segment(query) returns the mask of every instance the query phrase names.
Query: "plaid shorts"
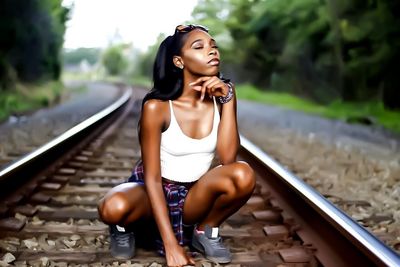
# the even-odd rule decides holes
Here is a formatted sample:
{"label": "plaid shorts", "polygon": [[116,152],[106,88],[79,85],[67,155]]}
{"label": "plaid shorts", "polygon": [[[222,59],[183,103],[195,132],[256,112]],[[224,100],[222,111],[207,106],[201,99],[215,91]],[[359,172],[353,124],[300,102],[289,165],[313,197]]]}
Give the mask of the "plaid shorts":
{"label": "plaid shorts", "polygon": [[[190,241],[191,235],[191,231],[193,228],[193,226],[187,226],[183,224],[183,212],[184,202],[187,195],[189,188],[195,183],[182,184],[176,183],[172,183],[168,182],[163,179],[163,189],[167,204],[169,212],[169,216],[172,227],[176,237],[180,245],[187,245]],[[143,164],[140,159],[136,164],[132,172],[132,175],[129,177],[127,182],[135,182],[144,185],[144,177]],[[156,241],[157,250],[160,254],[165,255],[165,252],[162,240],[159,237]]]}

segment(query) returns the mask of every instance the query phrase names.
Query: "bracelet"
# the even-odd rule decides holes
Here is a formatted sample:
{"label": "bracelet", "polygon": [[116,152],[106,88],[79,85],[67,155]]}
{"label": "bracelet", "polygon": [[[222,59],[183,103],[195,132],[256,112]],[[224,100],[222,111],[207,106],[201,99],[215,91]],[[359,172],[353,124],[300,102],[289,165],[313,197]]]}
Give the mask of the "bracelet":
{"label": "bracelet", "polygon": [[221,96],[217,97],[218,101],[222,104],[228,103],[233,97],[234,96],[233,91],[232,85],[229,83],[227,83],[228,87],[229,87],[228,94],[225,96]]}

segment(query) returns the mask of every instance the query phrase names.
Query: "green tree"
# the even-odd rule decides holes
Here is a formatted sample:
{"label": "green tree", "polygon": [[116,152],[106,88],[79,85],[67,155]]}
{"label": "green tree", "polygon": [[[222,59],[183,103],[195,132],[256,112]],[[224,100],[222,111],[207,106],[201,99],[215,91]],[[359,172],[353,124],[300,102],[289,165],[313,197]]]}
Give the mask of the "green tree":
{"label": "green tree", "polygon": [[58,79],[61,72],[60,54],[63,42],[63,37],[65,29],[65,23],[68,19],[69,9],[61,6],[61,0],[1,0],[0,5],[0,76],[1,80],[10,80],[10,73],[14,73],[17,78],[25,82],[31,82],[46,79]]}
{"label": "green tree", "polygon": [[127,62],[123,54],[123,50],[124,46],[120,45],[116,45],[110,47],[105,50],[102,56],[102,63],[106,70],[108,74],[113,75],[122,75],[125,70],[127,66]]}
{"label": "green tree", "polygon": [[400,78],[393,74],[396,68],[392,60],[399,58],[400,52],[400,18],[395,13],[400,7],[398,2],[387,0],[376,0],[374,1],[352,1],[341,14],[341,29],[343,41],[343,55],[345,63],[345,99],[355,99],[353,100],[377,97],[381,94],[382,89],[385,89],[385,85],[394,84],[400,85]]}
{"label": "green tree", "polygon": [[247,52],[250,50],[245,49],[252,40],[237,38],[239,36],[233,36],[236,32],[235,27],[241,27],[247,20],[252,12],[250,7],[253,4],[248,1],[238,1],[224,0],[220,1],[206,0],[200,0],[198,4],[192,12],[193,23],[205,25],[209,28],[211,34],[217,41],[223,62],[222,69],[222,73],[227,73],[229,77],[237,81],[252,80],[253,72],[248,72],[246,68],[247,60]]}
{"label": "green tree", "polygon": [[153,71],[153,67],[156,56],[160,43],[166,38],[165,34],[161,34],[157,37],[157,41],[153,45],[149,46],[147,50],[144,52],[138,55],[135,66],[134,75],[135,76],[148,77],[146,78],[152,79]]}
{"label": "green tree", "polygon": [[234,76],[240,81],[250,81],[264,87],[292,92],[299,95],[322,102],[328,102],[335,98],[354,101],[379,99],[383,98],[387,107],[393,108],[400,105],[399,88],[400,78],[396,73],[400,50],[400,26],[399,1],[391,0],[370,0],[366,1],[356,0],[246,0],[212,1],[202,0],[193,12],[194,18],[201,22],[218,27],[218,35],[221,29],[228,29],[231,41],[224,49],[233,56],[228,57],[228,61],[233,67]]}
{"label": "green tree", "polygon": [[79,64],[82,60],[87,60],[87,62],[93,65],[94,64],[99,60],[101,52],[100,49],[96,48],[80,48],[76,49],[70,50],[65,50],[63,53],[63,60],[64,64],[70,65],[74,65]]}

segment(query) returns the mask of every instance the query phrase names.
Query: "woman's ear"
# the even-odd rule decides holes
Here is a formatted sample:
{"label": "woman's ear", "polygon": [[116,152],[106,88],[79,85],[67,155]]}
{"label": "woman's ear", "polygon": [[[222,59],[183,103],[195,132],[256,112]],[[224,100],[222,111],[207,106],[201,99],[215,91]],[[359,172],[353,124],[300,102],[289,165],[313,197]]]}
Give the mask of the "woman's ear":
{"label": "woman's ear", "polygon": [[173,62],[175,66],[181,69],[185,68],[184,67],[183,61],[181,57],[179,56],[174,56],[173,58]]}

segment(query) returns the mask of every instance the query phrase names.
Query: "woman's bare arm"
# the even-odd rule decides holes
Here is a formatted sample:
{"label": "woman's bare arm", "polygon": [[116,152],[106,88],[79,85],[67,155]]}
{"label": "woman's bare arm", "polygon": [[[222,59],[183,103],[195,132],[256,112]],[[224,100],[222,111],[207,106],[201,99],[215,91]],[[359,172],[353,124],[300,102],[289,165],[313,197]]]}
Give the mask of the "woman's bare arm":
{"label": "woman's bare arm", "polygon": [[236,161],[237,154],[240,144],[240,140],[238,131],[237,120],[237,105],[235,89],[233,83],[232,86],[234,95],[232,99],[227,103],[221,105],[221,119],[219,127],[217,143],[217,152],[220,158],[222,164],[228,164]]}
{"label": "woman's bare arm", "polygon": [[145,185],[151,204],[153,214],[166,249],[170,246],[174,246],[179,245],[173,231],[169,218],[167,206],[163,191],[162,185],[160,165],[160,150],[161,134],[164,122],[162,105],[163,103],[157,100],[147,100],[143,107],[140,125],[141,149],[142,158],[144,166]]}
{"label": "woman's bare arm", "polygon": [[179,245],[172,228],[169,217],[167,205],[162,187],[162,183],[160,163],[160,153],[161,133],[166,120],[165,103],[157,100],[147,100],[143,107],[140,125],[141,148],[142,158],[144,166],[145,185],[148,196],[150,200],[153,215],[155,220],[165,248],[167,264],[169,266],[181,266],[189,264],[194,264],[194,260],[186,254],[185,250]]}

